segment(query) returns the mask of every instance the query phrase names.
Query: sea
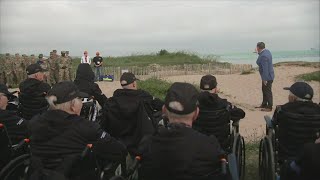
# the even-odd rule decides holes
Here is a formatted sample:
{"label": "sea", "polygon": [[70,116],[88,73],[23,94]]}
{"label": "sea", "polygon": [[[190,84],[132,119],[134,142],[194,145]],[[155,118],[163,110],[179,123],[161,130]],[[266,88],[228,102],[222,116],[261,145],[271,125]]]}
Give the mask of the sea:
{"label": "sea", "polygon": [[[310,50],[289,51],[274,51],[270,50],[272,54],[273,60],[273,64],[281,62],[300,61],[316,62],[320,62],[320,50],[316,49],[312,49]],[[220,54],[217,56],[217,60],[221,62],[227,62],[235,64],[252,64],[255,68],[258,55],[259,54],[252,52],[244,52],[240,53],[228,53]]]}

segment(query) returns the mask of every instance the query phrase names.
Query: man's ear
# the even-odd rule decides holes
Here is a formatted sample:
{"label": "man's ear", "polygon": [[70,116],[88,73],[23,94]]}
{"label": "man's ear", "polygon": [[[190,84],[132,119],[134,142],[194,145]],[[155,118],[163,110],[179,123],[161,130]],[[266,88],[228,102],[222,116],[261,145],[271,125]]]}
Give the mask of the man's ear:
{"label": "man's ear", "polygon": [[162,114],[166,114],[167,112],[167,110],[164,104],[162,107]]}
{"label": "man's ear", "polygon": [[192,121],[194,122],[198,117],[199,113],[199,109],[198,106],[194,112],[194,116],[193,114]]}

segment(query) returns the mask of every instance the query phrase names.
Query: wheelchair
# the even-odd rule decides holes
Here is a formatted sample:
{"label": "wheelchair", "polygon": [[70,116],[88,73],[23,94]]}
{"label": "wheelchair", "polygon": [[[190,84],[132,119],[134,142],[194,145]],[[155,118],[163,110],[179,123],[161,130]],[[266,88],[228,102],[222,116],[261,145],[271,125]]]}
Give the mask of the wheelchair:
{"label": "wheelchair", "polygon": [[200,110],[199,115],[197,120],[193,122],[193,129],[197,130],[197,131],[202,133],[208,135],[208,136],[213,135],[217,138],[222,148],[227,154],[234,153],[235,155],[238,169],[238,173],[241,180],[243,180],[245,175],[245,144],[243,136],[240,135],[239,130],[239,126],[238,122],[233,122],[231,125],[231,119],[230,115],[229,108],[224,108],[226,109],[222,109],[214,111]]}
{"label": "wheelchair", "polygon": [[[92,144],[87,144],[83,151],[79,156],[75,156],[61,163],[63,166],[63,171],[59,170],[49,170],[44,168],[38,167],[32,167],[31,162],[34,162],[30,154],[25,154],[17,157],[9,162],[0,172],[0,179],[5,180],[25,180],[32,179],[40,177],[45,177],[52,176],[51,179],[86,179],[107,180],[113,176],[117,174],[116,170],[121,168],[123,164],[119,163],[107,162],[102,163],[96,158],[94,153]],[[39,174],[32,174],[41,168],[41,171],[38,171]],[[125,171],[119,171],[125,174]],[[118,174],[119,175],[123,174]]]}
{"label": "wheelchair", "polygon": [[97,101],[93,99],[85,98],[84,98],[82,102],[83,105],[81,111],[80,116],[81,116],[86,119],[90,121],[96,122],[95,121],[99,122],[99,118],[98,118],[100,113],[99,113]]}
{"label": "wheelchair", "polygon": [[28,148],[29,143],[29,139],[24,139],[22,140],[17,144],[12,145],[11,141],[8,135],[5,125],[0,123],[0,143],[1,141],[0,148],[0,169],[6,165],[11,160],[15,158],[16,157],[29,152],[29,146]]}
{"label": "wheelchair", "polygon": [[259,154],[259,174],[260,180],[275,180],[280,178],[281,166],[295,159],[299,153],[304,144],[315,141],[317,132],[320,128],[320,115],[311,115],[299,114],[288,112],[281,110],[281,106],[276,109],[276,115],[273,120],[268,116],[264,116],[266,123],[266,136],[260,141]]}
{"label": "wheelchair", "polygon": [[[220,179],[224,177],[224,179],[237,180],[239,180],[236,158],[234,154],[230,152],[230,154],[220,157],[220,161],[221,167],[217,176]],[[136,156],[133,161],[133,162],[128,168],[127,172],[121,175],[116,175],[109,179],[112,180],[144,180],[136,174],[139,174],[140,163],[142,159],[142,157],[140,156]],[[207,179],[210,178],[205,176],[201,178]]]}

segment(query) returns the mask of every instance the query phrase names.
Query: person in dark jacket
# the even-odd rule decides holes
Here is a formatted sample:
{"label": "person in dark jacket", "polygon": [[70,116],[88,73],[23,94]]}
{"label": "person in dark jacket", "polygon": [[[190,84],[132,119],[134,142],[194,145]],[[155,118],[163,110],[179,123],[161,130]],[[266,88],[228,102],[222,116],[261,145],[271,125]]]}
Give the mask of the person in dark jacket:
{"label": "person in dark jacket", "polygon": [[12,145],[17,144],[23,139],[28,137],[27,128],[27,122],[22,118],[18,116],[15,112],[7,110],[6,108],[8,104],[8,99],[12,96],[13,96],[8,90],[6,85],[2,84],[0,84],[0,123],[4,124],[7,130],[9,138],[10,138],[11,142]]}
{"label": "person in dark jacket", "polygon": [[193,179],[219,179],[220,174],[219,169],[220,167],[219,156],[223,153],[217,140],[214,136],[206,136],[192,129],[192,122],[196,120],[200,109],[197,106],[198,93],[195,87],[187,83],[179,83],[175,82],[169,89],[165,99],[165,104],[163,107],[163,112],[169,118],[169,123],[167,127],[161,127],[155,135],[151,137],[150,143],[147,147],[141,158],[141,166],[139,174],[143,179],[161,180],[164,179],[168,180]]}
{"label": "person in dark jacket", "polygon": [[320,106],[312,101],[313,95],[313,91],[312,87],[308,84],[304,82],[296,82],[290,87],[285,87],[284,90],[289,90],[288,101],[286,104],[278,106],[274,113],[273,118],[273,119],[277,120],[277,113],[279,108],[284,111],[293,113],[298,114],[311,115],[315,115],[320,114]]}
{"label": "person in dark jacket", "polygon": [[[30,143],[32,158],[32,165],[33,169],[46,170],[46,169],[53,170],[60,172],[65,172],[64,166],[72,161],[72,157],[80,155],[88,144],[93,144],[93,150],[96,156],[100,160],[108,160],[112,162],[122,162],[127,154],[125,146],[114,139],[106,132],[102,130],[98,124],[88,121],[79,116],[82,106],[81,97],[87,97],[87,94],[79,91],[73,82],[65,82],[56,83],[48,93],[47,99],[50,106],[48,111],[40,115],[34,117],[30,122],[28,127],[31,134]],[[91,167],[87,167],[88,170]]]}
{"label": "person in dark jacket", "polygon": [[120,82],[123,89],[118,89],[114,92],[113,97],[109,98],[106,103],[104,107],[104,118],[102,122],[101,121],[101,126],[109,132],[113,136],[120,139],[127,145],[128,151],[132,154],[137,154],[137,147],[140,141],[144,135],[149,135],[154,132],[154,128],[153,123],[148,119],[152,115],[150,111],[160,111],[162,107],[163,103],[160,99],[155,98],[147,92],[143,90],[138,89],[135,75],[131,73],[125,73],[120,77]]}
{"label": "person in dark jacket", "polygon": [[78,87],[80,91],[89,94],[89,96],[93,96],[98,102],[101,105],[99,106],[103,106],[104,105],[107,98],[100,89],[98,84],[94,83],[94,79],[95,77],[94,73],[91,68],[89,64],[83,63],[85,64],[79,64],[78,69],[77,67],[76,77],[74,81],[74,84]]}
{"label": "person in dark jacket", "polygon": [[50,89],[50,85],[44,82],[45,78],[44,70],[43,70],[39,64],[31,64],[26,69],[28,77],[26,80],[20,83],[19,88],[20,92],[19,97],[19,107],[18,107],[20,114],[24,119],[29,120],[34,116],[47,110],[48,106],[48,104],[45,98],[45,97],[47,93]]}
{"label": "person in dark jacket", "polygon": [[232,105],[231,103],[226,100],[228,99],[223,99],[218,96],[217,81],[215,77],[215,76],[210,75],[206,75],[201,78],[200,84],[200,88],[202,92],[199,95],[199,99],[198,97],[200,111],[203,110],[212,111],[224,109],[229,109],[231,117],[231,120],[236,121],[237,121],[245,117],[245,113],[242,109]]}

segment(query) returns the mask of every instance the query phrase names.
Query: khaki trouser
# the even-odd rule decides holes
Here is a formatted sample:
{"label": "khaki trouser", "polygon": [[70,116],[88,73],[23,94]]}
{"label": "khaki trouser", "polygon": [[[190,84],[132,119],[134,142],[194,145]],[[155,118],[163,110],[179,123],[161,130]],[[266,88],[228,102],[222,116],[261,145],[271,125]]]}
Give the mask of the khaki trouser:
{"label": "khaki trouser", "polygon": [[70,79],[69,74],[70,76],[68,69],[67,68],[65,69],[59,69],[59,82],[64,81],[69,81]]}
{"label": "khaki trouser", "polygon": [[15,82],[17,85],[21,83],[19,82],[22,82],[24,79],[23,75],[24,77],[23,73],[25,72],[21,71],[15,71],[15,73],[14,73],[16,78],[16,82]]}

